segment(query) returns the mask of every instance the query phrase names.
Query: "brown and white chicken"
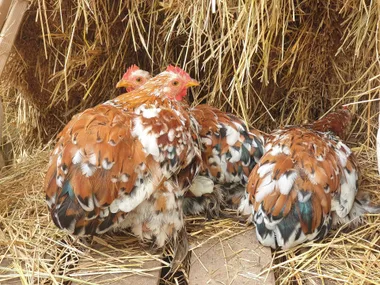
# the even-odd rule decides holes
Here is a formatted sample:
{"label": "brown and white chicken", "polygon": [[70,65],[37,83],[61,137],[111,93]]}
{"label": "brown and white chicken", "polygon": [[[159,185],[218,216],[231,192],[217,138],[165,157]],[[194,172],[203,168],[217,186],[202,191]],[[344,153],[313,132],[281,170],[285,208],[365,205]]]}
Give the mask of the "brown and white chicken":
{"label": "brown and white chicken", "polygon": [[184,201],[184,211],[188,214],[197,214],[205,212],[209,218],[214,217],[218,217],[221,206],[226,206],[230,208],[237,208],[245,192],[245,188],[250,173],[263,154],[264,148],[264,137],[261,132],[253,128],[248,128],[243,120],[232,114],[224,112],[208,105],[202,104],[194,107],[190,109],[190,117],[198,123],[198,132],[201,142],[202,164],[202,170],[199,176],[195,179],[193,184]]}
{"label": "brown and white chicken", "polygon": [[332,113],[310,125],[286,127],[273,132],[267,138],[264,154],[250,175],[247,187],[248,195],[240,207],[240,211],[246,214],[252,214],[252,220],[256,227],[256,233],[259,240],[263,245],[275,248],[287,249],[307,241],[322,239],[326,236],[332,226],[343,222],[347,222],[362,215],[366,212],[376,213],[380,212],[380,207],[373,207],[364,200],[358,199],[358,177],[359,171],[356,159],[350,148],[342,141],[351,125],[352,115],[346,108]]}
{"label": "brown and white chicken", "polygon": [[[234,115],[219,110],[206,104],[202,104],[189,109],[189,116],[193,123],[197,128],[202,156],[202,170],[200,175],[194,179],[189,192],[186,193],[184,201],[184,210],[185,214],[199,214],[205,212],[209,218],[219,216],[220,208],[222,204],[235,208],[240,204],[240,200],[244,196],[246,182],[251,171],[263,154],[264,136],[257,130],[253,128],[247,128],[243,120]],[[125,87],[127,91],[142,85],[142,80],[138,81],[128,69],[116,87]],[[134,72],[145,76],[145,81],[150,79],[150,75],[148,72],[142,70],[138,71],[138,67],[134,66]]]}
{"label": "brown and white chicken", "polygon": [[153,240],[158,247],[163,246],[168,239],[176,236],[183,226],[183,216],[182,203],[183,197],[193,178],[199,170],[200,154],[193,126],[187,111],[184,106],[172,98],[180,99],[186,95],[187,88],[199,84],[180,68],[170,66],[167,70],[146,82],[143,86],[74,116],[58,136],[58,141],[52,153],[45,181],[46,199],[55,225],[76,235],[100,234],[116,228],[130,228],[132,232],[142,240]]}

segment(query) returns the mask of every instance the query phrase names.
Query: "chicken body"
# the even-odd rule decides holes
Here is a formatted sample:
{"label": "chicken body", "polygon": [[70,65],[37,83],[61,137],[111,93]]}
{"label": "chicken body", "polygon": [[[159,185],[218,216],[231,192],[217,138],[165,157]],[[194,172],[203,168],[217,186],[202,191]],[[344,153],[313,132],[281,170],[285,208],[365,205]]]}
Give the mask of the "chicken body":
{"label": "chicken body", "polygon": [[68,230],[72,234],[78,235],[103,233],[116,228],[131,228],[132,232],[143,240],[154,240],[158,247],[163,246],[169,237],[174,237],[183,226],[182,199],[193,178],[199,170],[200,153],[195,140],[196,136],[188,113],[181,104],[167,97],[174,96],[185,96],[187,87],[198,84],[181,70],[173,68],[151,79],[141,88],[85,111],[78,115],[74,116],[59,135],[57,144],[52,154],[45,180],[46,197],[54,223],[60,228]]}
{"label": "chicken body", "polygon": [[218,216],[221,205],[227,205],[232,208],[236,208],[240,203],[241,198],[244,196],[246,184],[248,180],[248,176],[263,154],[264,138],[262,134],[257,130],[247,128],[243,120],[229,113],[224,112],[208,105],[199,105],[189,110],[191,119],[195,121],[198,125],[198,133],[201,140],[202,166],[202,170],[199,176],[195,180],[184,200],[184,211],[188,214],[198,214],[204,212],[210,217]]}
{"label": "chicken body", "polygon": [[[200,145],[202,156],[202,170],[200,175],[195,178],[191,186],[190,191],[186,193],[184,201],[184,210],[185,214],[198,214],[206,212],[208,217],[212,217],[219,216],[220,208],[222,204],[234,208],[238,206],[245,193],[245,188],[249,174],[263,154],[264,137],[258,130],[251,128],[249,130],[243,120],[231,114],[205,104],[202,104],[188,109],[190,118],[197,130],[200,140]],[[140,69],[136,66],[132,66],[126,72],[116,87],[125,87],[127,91],[142,85],[150,78],[149,73]],[[145,78],[135,81],[142,76]]]}
{"label": "chicken body", "polygon": [[[304,242],[325,237],[332,225],[333,220],[338,220],[347,217],[353,208],[358,189],[358,169],[355,157],[351,151],[335,133],[342,135],[351,122],[351,115],[348,110],[340,110],[311,125],[300,127],[288,127],[275,131],[268,137],[264,154],[250,175],[247,187],[248,196],[239,209],[246,214],[252,213],[252,219],[256,226],[256,233],[259,240],[263,245],[275,248],[290,248]],[[331,132],[321,132],[325,130]]]}

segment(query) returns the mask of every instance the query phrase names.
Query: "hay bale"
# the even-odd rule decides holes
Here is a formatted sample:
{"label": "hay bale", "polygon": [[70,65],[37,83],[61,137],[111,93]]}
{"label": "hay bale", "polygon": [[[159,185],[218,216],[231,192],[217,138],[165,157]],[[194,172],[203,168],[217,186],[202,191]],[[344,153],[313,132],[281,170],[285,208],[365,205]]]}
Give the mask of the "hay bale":
{"label": "hay bale", "polygon": [[[11,88],[15,88],[21,92],[25,100],[39,111],[38,121],[43,131],[39,134],[44,142],[48,141],[74,113],[113,97],[119,93],[114,87],[126,67],[135,62],[151,72],[158,72],[171,62],[185,67],[190,73],[202,82],[202,86],[194,96],[195,103],[203,101],[239,114],[250,123],[265,130],[291,123],[299,123],[305,120],[318,118],[335,105],[373,98],[377,95],[380,69],[377,56],[378,33],[376,33],[380,10],[377,2],[366,4],[358,0],[321,2],[311,1],[298,2],[257,0],[253,1],[216,1],[215,14],[210,7],[212,1],[185,1],[180,4],[175,1],[124,1],[118,2],[81,0],[75,1],[34,0],[24,20],[23,27],[16,42],[12,60],[8,67],[8,76],[2,80]],[[359,108],[364,118],[370,118],[379,111],[377,107],[367,106]],[[361,130],[369,127],[361,125]]]}

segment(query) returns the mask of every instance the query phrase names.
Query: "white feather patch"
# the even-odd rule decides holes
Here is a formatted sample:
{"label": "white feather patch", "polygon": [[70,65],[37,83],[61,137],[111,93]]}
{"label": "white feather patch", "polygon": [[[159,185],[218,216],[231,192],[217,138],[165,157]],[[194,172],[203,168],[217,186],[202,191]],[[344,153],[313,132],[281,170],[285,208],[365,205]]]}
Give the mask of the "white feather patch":
{"label": "white feather patch", "polygon": [[99,214],[100,218],[104,218],[108,216],[109,214],[109,209],[108,207],[103,209],[102,209]]}
{"label": "white feather patch", "polygon": [[310,192],[308,192],[305,196],[300,190],[297,194],[298,201],[302,203],[304,203],[308,201],[311,197],[312,193]]}
{"label": "white feather patch", "polygon": [[282,147],[279,145],[275,145],[272,147],[271,154],[272,156],[276,156],[282,153]]}
{"label": "white feather patch", "polygon": [[56,183],[58,187],[62,188],[64,179],[61,175],[58,175],[56,178]]}
{"label": "white feather patch", "polygon": [[142,113],[143,117],[146,118],[152,118],[157,117],[161,110],[160,108],[151,108],[149,109],[144,109]]}
{"label": "white feather patch", "polygon": [[259,203],[268,195],[273,192],[275,185],[275,181],[273,181],[270,175],[267,175],[262,181],[262,182],[258,188],[255,196],[255,200]]}
{"label": "white feather patch", "polygon": [[346,144],[342,143],[341,144],[341,148],[343,148],[346,153],[347,157],[348,156],[352,153],[351,150]]}
{"label": "white feather patch", "polygon": [[233,122],[233,123],[236,127],[238,131],[244,131],[244,127],[240,124],[236,122]]}
{"label": "white feather patch", "polygon": [[89,177],[93,175],[96,169],[96,167],[95,166],[88,163],[82,163],[81,166],[81,170],[83,175],[87,177]]}
{"label": "white feather patch", "polygon": [[109,162],[105,159],[103,159],[102,164],[103,169],[108,170],[110,170],[113,166],[115,162]]}
{"label": "white feather patch", "polygon": [[120,180],[125,183],[126,182],[128,182],[129,178],[127,174],[125,174],[125,173],[121,175]]}
{"label": "white feather patch", "polygon": [[229,151],[231,154],[231,158],[229,160],[230,164],[231,163],[239,162],[241,157],[240,156],[240,152],[234,148],[233,147],[229,147]]}
{"label": "white feather patch", "polygon": [[201,138],[201,140],[202,144],[209,145],[213,144],[212,143],[212,140],[209,138]]}
{"label": "white feather patch", "polygon": [[262,178],[270,172],[272,172],[275,166],[275,164],[273,163],[267,163],[260,165],[257,171],[257,175],[258,174],[260,178]]}
{"label": "white feather patch", "polygon": [[175,131],[172,129],[170,129],[168,133],[168,138],[170,142],[174,142],[173,141],[175,137]]}
{"label": "white feather patch", "polygon": [[62,163],[62,154],[60,154],[59,156],[58,154],[57,161],[57,167],[59,167]]}
{"label": "white feather patch", "polygon": [[161,89],[157,88],[153,91],[152,95],[153,95],[157,97],[161,95]]}
{"label": "white feather patch", "polygon": [[243,143],[244,147],[249,151],[247,152],[251,152],[251,147],[253,147],[251,146],[255,147],[256,149],[257,145],[254,141],[253,139],[252,142],[252,146],[251,145],[247,143]]}
{"label": "white feather patch", "polygon": [[73,158],[72,159],[72,163],[75,164],[81,163],[81,162],[83,158],[83,153],[81,149],[80,149],[78,150],[77,150]]}
{"label": "white feather patch", "polygon": [[269,152],[267,151],[271,150],[272,146],[272,143],[268,143],[265,147],[265,152]]}
{"label": "white feather patch", "polygon": [[238,207],[238,211],[241,215],[245,216],[249,216],[252,215],[254,210],[252,205],[249,204],[249,199],[246,193],[245,192],[245,196],[242,198]]}
{"label": "white feather patch", "polygon": [[206,177],[202,176],[197,176],[193,181],[191,186],[189,190],[193,193],[193,195],[197,197],[201,197],[203,195],[209,193],[207,194],[213,193],[214,189],[214,182],[210,179]]}
{"label": "white feather patch", "polygon": [[116,199],[111,203],[110,208],[111,212],[115,213],[118,209],[125,212],[129,212],[135,209],[139,204],[145,200],[150,197],[154,190],[152,181],[143,181],[145,182],[135,189],[134,190],[132,194],[128,195],[124,195],[123,197]]}
{"label": "white feather patch", "polygon": [[282,150],[283,153],[287,155],[290,155],[291,152],[289,147],[288,146],[284,146]]}
{"label": "white feather patch", "polygon": [[227,143],[231,146],[235,144],[238,140],[240,136],[240,133],[233,128],[229,126],[226,126],[226,131],[227,129],[226,135],[226,139]]}
{"label": "white feather patch", "polygon": [[347,155],[342,151],[338,149],[338,150],[335,151],[339,159],[340,163],[342,167],[345,167],[347,163]]}
{"label": "white feather patch", "polygon": [[357,172],[353,169],[350,174],[345,168],[344,171],[345,177],[345,181],[341,186],[341,190],[339,202],[340,207],[337,207],[336,212],[338,216],[342,218],[346,216],[350,211],[353,205],[357,191],[356,183],[358,178]]}
{"label": "white feather patch", "polygon": [[296,172],[293,172],[289,175],[282,175],[278,181],[277,185],[278,185],[280,192],[280,193],[284,195],[288,195],[291,190],[298,175]]}
{"label": "white feather patch", "polygon": [[155,134],[150,134],[152,127],[146,127],[145,129],[142,123],[141,118],[135,118],[134,121],[134,127],[132,133],[133,136],[138,137],[138,138],[143,146],[146,153],[158,157],[159,155],[159,149],[157,143],[157,139]]}

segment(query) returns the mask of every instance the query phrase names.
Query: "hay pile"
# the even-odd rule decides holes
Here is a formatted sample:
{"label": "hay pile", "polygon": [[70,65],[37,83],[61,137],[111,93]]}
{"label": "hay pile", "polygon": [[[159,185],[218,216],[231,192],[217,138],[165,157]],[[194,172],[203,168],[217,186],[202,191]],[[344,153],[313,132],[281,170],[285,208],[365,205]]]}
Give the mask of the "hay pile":
{"label": "hay pile", "polygon": [[[177,1],[91,1],[87,0],[71,1],[33,0],[15,44],[15,48],[2,81],[2,86],[7,86],[2,95],[16,107],[8,116],[27,117],[32,123],[15,122],[18,128],[27,128],[34,144],[48,141],[73,114],[119,94],[114,87],[127,67],[134,63],[151,72],[158,73],[170,63],[181,65],[203,84],[191,98],[196,102],[205,101],[211,104],[239,114],[251,124],[266,130],[288,123],[298,123],[308,119],[316,119],[337,104],[348,103],[375,98],[379,92],[380,70],[378,54],[379,39],[378,22],[380,15],[380,4],[375,1],[344,0],[328,1],[290,1],[246,0],[221,1],[187,0],[181,4]],[[359,132],[368,131],[374,116],[379,110],[372,103],[359,107],[359,114],[364,119],[358,126]],[[14,140],[13,134],[6,132],[6,140]],[[23,105],[26,101],[29,109],[26,114]]]}
{"label": "hay pile", "polygon": [[[374,201],[380,201],[379,182],[375,159],[375,142],[379,109],[374,99],[379,98],[380,74],[379,48],[380,44],[380,3],[376,1],[342,0],[328,1],[247,0],[215,1],[196,0],[128,1],[86,0],[72,1],[32,0],[16,42],[14,50],[2,78],[0,92],[5,106],[4,146],[10,166],[0,173],[0,203],[2,258],[10,262],[8,269],[2,268],[35,283],[44,283],[50,273],[61,281],[63,269],[74,273],[73,260],[68,259],[71,253],[81,259],[91,249],[87,246],[73,247],[75,242],[55,229],[47,219],[41,186],[49,146],[42,150],[47,143],[76,112],[120,94],[114,87],[128,65],[135,63],[151,72],[157,73],[169,64],[181,65],[203,84],[189,99],[194,103],[205,102],[240,115],[249,123],[265,131],[287,124],[295,124],[318,118],[337,105],[368,100],[351,108],[357,115],[349,143],[359,157],[364,172],[360,187],[374,195]],[[314,244],[306,250],[274,253],[274,268],[279,284],[305,281],[317,282],[317,276],[339,284],[344,280],[352,284],[369,283],[380,283],[379,265],[371,261],[380,258],[379,237],[380,217],[367,217],[367,224],[353,233],[334,233],[321,244]],[[135,246],[128,246],[128,255],[122,241],[105,236],[107,247],[111,245],[106,253],[112,256],[114,250],[120,250],[129,257],[140,254]],[[202,229],[199,239],[217,234],[218,225]],[[91,259],[90,265],[114,264],[113,271],[121,265],[115,261]],[[234,232],[235,222],[229,221],[219,228]],[[131,262],[137,268],[142,261],[138,259]],[[202,223],[198,222],[193,226],[202,228]],[[126,269],[125,274],[132,274]]]}

